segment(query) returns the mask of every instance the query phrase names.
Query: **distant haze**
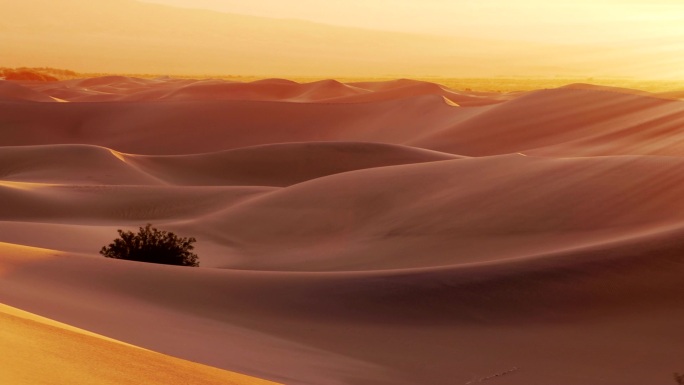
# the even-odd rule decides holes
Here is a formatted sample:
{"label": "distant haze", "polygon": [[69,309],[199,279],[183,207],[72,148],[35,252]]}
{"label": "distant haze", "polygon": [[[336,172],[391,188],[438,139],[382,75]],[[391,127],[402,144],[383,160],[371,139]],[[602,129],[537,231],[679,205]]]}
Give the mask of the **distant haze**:
{"label": "distant haze", "polygon": [[343,1],[297,0],[143,0],[147,2],[194,8],[209,9],[226,12],[276,18],[292,18],[337,25],[386,30],[458,36],[476,35],[481,37],[531,40],[564,43],[626,40],[635,38],[684,36],[684,2],[677,0],[579,0],[568,1],[548,0],[385,0],[347,0]]}
{"label": "distant haze", "polygon": [[484,0],[476,2],[459,0],[360,0],[325,2],[311,0],[287,1],[150,0],[146,3],[129,0],[28,0],[18,1],[0,0],[0,6],[12,16],[0,18],[0,66],[49,66],[73,69],[78,71],[201,75],[326,76],[430,76],[453,77],[538,76],[669,78],[684,78],[684,5],[678,1],[649,1],[584,0],[569,2]]}

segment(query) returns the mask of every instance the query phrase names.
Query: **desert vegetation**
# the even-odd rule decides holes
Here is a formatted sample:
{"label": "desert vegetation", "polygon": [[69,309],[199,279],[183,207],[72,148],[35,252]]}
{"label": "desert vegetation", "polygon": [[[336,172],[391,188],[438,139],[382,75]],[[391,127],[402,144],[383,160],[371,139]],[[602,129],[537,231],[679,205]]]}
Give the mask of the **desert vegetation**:
{"label": "desert vegetation", "polygon": [[199,267],[199,257],[191,251],[195,248],[192,244],[196,242],[195,238],[179,237],[171,232],[155,229],[151,224],[147,224],[144,228],[140,227],[138,233],[134,233],[129,231],[118,230],[120,238],[113,241],[109,246],[103,247],[99,253],[108,258],[120,259],[152,263],[174,265]]}
{"label": "desert vegetation", "polygon": [[680,385],[684,385],[684,374],[682,374],[675,372],[674,374],[674,378],[677,384]]}

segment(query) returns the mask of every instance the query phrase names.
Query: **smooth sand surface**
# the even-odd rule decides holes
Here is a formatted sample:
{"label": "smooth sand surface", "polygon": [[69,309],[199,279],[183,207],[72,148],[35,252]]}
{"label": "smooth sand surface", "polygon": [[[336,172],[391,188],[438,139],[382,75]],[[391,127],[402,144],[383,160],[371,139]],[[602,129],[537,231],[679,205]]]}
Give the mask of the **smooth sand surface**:
{"label": "smooth sand surface", "polygon": [[[140,79],[114,76],[49,83],[0,83],[0,297],[1,303],[99,334],[88,337],[4,310],[0,319],[15,326],[3,338],[26,335],[27,342],[46,337],[45,347],[68,344],[76,353],[56,362],[50,352],[35,353],[28,342],[20,349],[46,365],[89,366],[83,348],[149,365],[171,365],[176,372],[209,377],[222,372],[102,339],[100,335],[160,353],[226,370],[293,385],[462,384],[644,385],[672,382],[672,372],[684,370],[684,253],[684,102],[665,95],[581,84],[515,94],[462,93],[433,84],[409,80],[346,84],[330,81],[301,84],[277,78],[242,84],[216,80]],[[147,223],[196,238],[201,267],[196,269],[104,259],[97,252],[112,240],[119,228],[133,230]],[[124,376],[133,383],[155,383],[150,379],[136,366]],[[93,368],[107,376],[109,366],[100,363]],[[134,359],[129,350],[156,358]]]}
{"label": "smooth sand surface", "polygon": [[[275,383],[182,360],[143,349],[14,308],[0,304],[0,353],[3,358],[0,380],[3,384],[24,385],[47,384],[59,385],[88,384],[151,384],[170,385],[175,384],[258,385]],[[3,252],[13,252],[21,254],[31,254],[50,253],[45,250],[3,246]]]}

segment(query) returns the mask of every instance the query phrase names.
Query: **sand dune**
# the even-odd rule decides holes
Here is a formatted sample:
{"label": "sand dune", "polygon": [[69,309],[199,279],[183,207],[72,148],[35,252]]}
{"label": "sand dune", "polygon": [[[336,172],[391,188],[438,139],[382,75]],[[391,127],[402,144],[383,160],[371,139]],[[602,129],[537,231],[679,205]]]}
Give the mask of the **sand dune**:
{"label": "sand dune", "polygon": [[[681,125],[684,108],[682,102],[645,93],[627,92],[605,87],[574,86],[526,93],[507,101],[460,95],[436,85],[419,82],[403,82],[382,86],[359,83],[352,87],[369,91],[351,98],[334,83],[328,83],[327,96],[338,94],[321,104],[316,97],[303,97],[300,89],[296,102],[278,97],[278,87],[310,87],[290,82],[265,81],[246,84],[211,81],[211,87],[241,87],[244,91],[208,92],[191,103],[182,98],[176,101],[153,98],[158,103],[140,103],[147,98],[125,102],[129,96],[119,93],[108,103],[69,103],[67,107],[44,102],[38,105],[22,104],[0,110],[0,119],[12,125],[19,121],[23,130],[0,140],[2,145],[64,144],[73,143],[98,145],[126,153],[151,155],[213,152],[250,146],[288,142],[329,141],[358,141],[408,145],[460,155],[477,156],[520,152],[545,156],[652,155],[680,156],[684,151],[676,129]],[[127,83],[128,91],[147,89],[150,82],[164,89],[184,89],[190,81],[134,80]],[[45,90],[46,95],[68,100],[68,94]],[[468,108],[456,108],[445,103],[444,97],[464,106],[475,103]],[[51,83],[51,89],[68,87],[62,83]],[[195,127],[202,127],[201,136],[196,135]],[[109,87],[113,80],[108,78],[102,82]],[[365,98],[349,103],[354,97]]]}
{"label": "sand dune", "polygon": [[413,141],[408,144],[448,152],[454,152],[474,156],[519,152],[549,156],[640,155],[684,155],[677,133],[672,131],[680,125],[684,106],[682,102],[632,93],[616,92],[609,89],[596,87],[596,89],[576,88],[564,88],[532,92],[504,103],[482,109],[479,113],[468,119],[428,137]]}
{"label": "sand dune", "polygon": [[418,95],[441,95],[446,99],[460,106],[474,106],[494,104],[501,102],[497,99],[477,96],[469,93],[460,93],[437,84],[426,82],[407,79],[384,82],[376,82],[350,83],[356,87],[371,90],[372,92],[357,96],[351,97],[340,97],[334,100],[341,103],[343,101],[364,102],[397,99],[403,97],[414,97]]}
{"label": "sand dune", "polygon": [[[121,383],[121,377],[136,383],[232,383],[231,371],[292,385],[469,384],[492,382],[511,385],[548,384],[636,385],[667,383],[673,371],[681,370],[683,305],[684,167],[684,104],[673,97],[582,84],[503,96],[454,91],[435,84],[405,80],[384,83],[294,82],[275,78],[249,83],[183,79],[139,79],[116,76],[48,83],[0,82],[0,248],[0,303],[98,334],[90,334],[3,306],[0,310],[3,345],[18,352],[12,368],[33,365],[86,377],[60,377],[58,383]],[[153,265],[101,258],[97,251],[116,236],[116,229],[134,229],[148,222],[196,239],[201,269]],[[14,370],[0,374],[20,383],[36,383],[46,371],[29,378]],[[49,353],[57,345],[71,352],[68,359]],[[108,362],[127,369],[116,372]],[[214,367],[192,364],[163,354]]]}
{"label": "sand dune", "polygon": [[233,185],[256,186],[286,186],[329,175],[368,168],[459,159],[455,155],[390,144],[350,142],[308,142],[265,145],[206,154],[179,156],[155,156],[125,155],[126,162],[160,179],[176,185]]}
{"label": "sand dune", "polygon": [[8,124],[10,129],[21,126],[10,136],[0,138],[0,144],[6,146],[48,144],[92,144],[127,153],[150,155],[193,154],[267,144],[314,141],[357,141],[399,144],[414,137],[417,131],[436,130],[468,115],[452,112],[460,109],[448,106],[440,96],[428,95],[413,98],[364,104],[318,104],[253,101],[159,102],[150,103],[116,102],[92,103],[42,103],[35,106],[22,104],[0,109],[0,119]]}
{"label": "sand dune", "polygon": [[99,78],[66,81],[62,83],[27,83],[26,86],[43,94],[74,102],[131,101],[164,101],[235,100],[344,103],[357,103],[388,100],[428,95],[440,95],[460,105],[474,106],[499,103],[498,99],[479,96],[471,93],[460,93],[433,83],[406,79],[389,82],[369,82],[344,84],[334,80],[325,80],[308,83],[299,83],[283,79],[270,79],[258,80],[250,83],[234,82],[212,79],[195,80],[191,79],[178,79],[174,81],[163,79],[144,79],[119,76],[107,76]]}
{"label": "sand dune", "polygon": [[[74,256],[42,262],[15,261],[12,273],[5,275],[2,293],[5,302],[20,304],[80,326],[164,352],[234,370],[239,370],[288,383],[386,383],[413,384],[425,381],[438,384],[464,383],[479,374],[483,377],[516,367],[522,369],[504,383],[522,384],[534,381],[568,384],[590,382],[635,384],[665,381],[682,354],[681,345],[672,343],[673,336],[679,335],[681,315],[681,260],[675,249],[681,246],[654,238],[649,247],[600,248],[591,253],[549,257],[510,264],[498,264],[437,270],[365,273],[282,274],[131,266],[130,263]],[[630,369],[618,364],[638,358],[639,365]],[[643,253],[659,253],[663,258],[646,258]],[[107,307],[93,308],[94,303],[109,303]],[[158,319],[174,320],[161,326]],[[30,293],[50,293],[37,298]],[[519,347],[530,347],[522,354]]]}
{"label": "sand dune", "polygon": [[0,148],[0,175],[4,181],[74,184],[130,185],[159,185],[163,182],[124,162],[122,154],[105,148],[86,145],[47,145],[45,146],[6,147]]}
{"label": "sand dune", "polygon": [[[0,305],[0,341],[3,369],[0,375],[2,383],[21,385],[48,383],[57,385],[85,383],[112,384],[186,384],[190,382],[194,384],[274,384],[271,382],[229,372],[163,355],[129,345],[4,305]],[[18,254],[25,258],[40,258],[40,254],[48,254],[49,250],[13,247],[8,248],[5,244],[2,251]]]}
{"label": "sand dune", "polygon": [[119,221],[143,221],[147,218],[151,220],[178,219],[197,216],[201,213],[210,213],[222,208],[228,207],[235,202],[255,194],[264,193],[264,188],[236,187],[197,187],[193,188],[138,186],[119,186],[47,185],[30,183],[0,182],[0,195],[5,202],[0,210],[0,216],[2,220],[32,221],[73,223],[84,220],[95,221],[101,220],[108,221],[115,218]]}
{"label": "sand dune", "polygon": [[300,84],[293,82],[271,81],[259,81],[251,83],[228,83],[221,81],[199,81],[190,83],[165,95],[159,97],[160,100],[186,100],[190,99],[197,100],[207,99],[234,100],[266,100],[301,101],[305,102],[324,101],[331,99],[353,96],[368,93],[369,91],[340,83],[334,80],[326,80],[305,84]]}
{"label": "sand dune", "polygon": [[674,198],[684,193],[684,181],[680,174],[684,159],[664,157],[617,157],[562,159],[537,158],[509,155],[373,169],[330,176],[268,193],[197,220],[190,228],[201,229],[203,234],[242,252],[241,268],[273,270],[366,270],[437,266],[514,258],[603,242],[656,227],[681,222],[684,218],[684,206]]}
{"label": "sand dune", "polygon": [[[52,184],[93,185],[125,185],[246,186],[286,186],[333,174],[369,168],[459,159],[456,155],[397,145],[355,142],[308,142],[265,145],[211,153],[173,156],[157,156],[126,154],[105,148],[89,145],[51,145],[4,147],[0,148],[0,175],[3,181]],[[22,184],[15,183],[16,188]]]}
{"label": "sand dune", "polygon": [[15,102],[24,101],[47,102],[55,101],[49,96],[32,90],[19,84],[7,81],[0,81],[0,102]]}

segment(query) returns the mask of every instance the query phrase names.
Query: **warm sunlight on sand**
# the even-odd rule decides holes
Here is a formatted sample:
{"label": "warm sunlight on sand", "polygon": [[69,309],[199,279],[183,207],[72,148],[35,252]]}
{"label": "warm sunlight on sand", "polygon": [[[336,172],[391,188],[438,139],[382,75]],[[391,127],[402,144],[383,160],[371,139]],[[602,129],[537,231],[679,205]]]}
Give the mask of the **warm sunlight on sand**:
{"label": "warm sunlight on sand", "polygon": [[113,150],[109,149],[111,150],[109,150],[112,155],[124,163],[128,161],[123,153]]}
{"label": "warm sunlight on sand", "polygon": [[189,362],[149,351],[22,311],[15,308],[0,304],[0,353],[2,369],[0,373],[0,384],[31,385],[39,384],[62,385],[92,384],[105,385],[144,384],[167,385],[184,385],[190,383],[200,385],[269,385],[274,383]]}
{"label": "warm sunlight on sand", "polygon": [[0,187],[4,187],[12,189],[23,190],[35,190],[47,186],[45,183],[16,182],[3,180],[0,180]]}

